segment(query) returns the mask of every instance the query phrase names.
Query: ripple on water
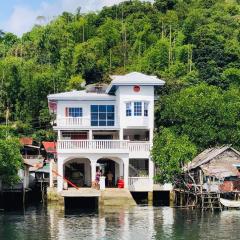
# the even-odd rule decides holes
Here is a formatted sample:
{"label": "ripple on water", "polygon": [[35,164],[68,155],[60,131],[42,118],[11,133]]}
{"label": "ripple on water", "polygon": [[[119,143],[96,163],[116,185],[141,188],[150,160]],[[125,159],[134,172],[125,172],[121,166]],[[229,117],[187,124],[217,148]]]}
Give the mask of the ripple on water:
{"label": "ripple on water", "polygon": [[79,239],[90,240],[95,239],[124,240],[173,239],[195,239],[224,239],[232,240],[239,239],[240,233],[239,225],[240,223],[240,211],[225,211],[218,213],[211,213],[181,209],[176,209],[168,207],[161,207],[139,206],[130,209],[108,208],[101,209],[99,212],[72,212],[65,214],[57,208],[51,206],[47,208],[39,207],[28,208],[25,212],[0,213],[0,240],[23,240],[27,239],[32,240],[43,240],[47,239],[66,240],[70,239],[72,240]]}

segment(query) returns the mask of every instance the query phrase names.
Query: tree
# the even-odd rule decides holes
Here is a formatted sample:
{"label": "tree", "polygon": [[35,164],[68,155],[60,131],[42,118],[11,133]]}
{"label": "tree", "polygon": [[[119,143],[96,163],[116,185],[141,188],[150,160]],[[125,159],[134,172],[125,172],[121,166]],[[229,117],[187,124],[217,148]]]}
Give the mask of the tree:
{"label": "tree", "polygon": [[85,85],[85,80],[80,76],[72,76],[70,80],[68,81],[66,89],[67,91],[74,90],[83,90],[83,89]]}
{"label": "tree", "polygon": [[168,12],[166,11],[169,10],[173,9],[175,5],[177,2],[177,0],[155,0],[154,5],[156,8],[157,9],[162,12],[164,13]]}
{"label": "tree", "polygon": [[155,134],[153,147],[151,153],[152,158],[155,163],[157,167],[157,172],[156,179],[161,183],[169,183],[169,182],[173,183],[177,176],[182,173],[182,168],[187,162],[191,161],[196,154],[197,150],[196,146],[192,143],[186,135],[178,136],[172,131],[166,128],[164,129],[160,129],[159,133]]}
{"label": "tree", "polygon": [[170,128],[178,135],[187,135],[192,142],[201,150],[208,147],[223,144],[232,144],[235,146],[239,146],[240,132],[240,123],[239,119],[240,111],[240,93],[239,88],[235,88],[233,87],[228,90],[222,90],[218,87],[212,86],[203,83],[198,85],[186,88],[180,91],[161,98],[159,103],[159,107],[157,111],[157,122],[158,126],[162,126]]}
{"label": "tree", "polygon": [[20,144],[18,140],[16,139],[4,139],[6,140],[1,139],[0,142],[0,177],[3,182],[4,183],[10,185],[16,184],[19,181],[18,172],[22,166],[22,157],[20,153]]}

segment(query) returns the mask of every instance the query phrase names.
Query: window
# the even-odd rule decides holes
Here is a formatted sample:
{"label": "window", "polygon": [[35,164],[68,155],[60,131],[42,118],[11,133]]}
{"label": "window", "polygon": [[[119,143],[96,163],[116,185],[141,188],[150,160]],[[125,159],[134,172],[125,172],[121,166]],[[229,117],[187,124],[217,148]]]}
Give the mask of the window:
{"label": "window", "polygon": [[149,106],[148,102],[144,102],[144,116],[148,116],[148,104]]}
{"label": "window", "polygon": [[142,102],[134,102],[134,116],[142,116]]}
{"label": "window", "polygon": [[66,108],[66,116],[71,117],[82,117],[83,114],[82,109],[83,108]]}
{"label": "window", "polygon": [[114,126],[115,112],[115,110],[114,105],[91,105],[91,126]]}
{"label": "window", "polygon": [[126,116],[131,116],[132,115],[131,106],[131,102],[127,102],[129,103],[126,103]]}

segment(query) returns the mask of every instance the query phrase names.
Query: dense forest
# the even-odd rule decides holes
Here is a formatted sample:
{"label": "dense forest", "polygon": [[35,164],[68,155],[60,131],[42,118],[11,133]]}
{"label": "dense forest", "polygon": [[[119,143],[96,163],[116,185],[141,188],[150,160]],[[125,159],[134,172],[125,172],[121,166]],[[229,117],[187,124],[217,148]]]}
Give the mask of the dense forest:
{"label": "dense forest", "polygon": [[8,131],[14,135],[33,135],[37,139],[54,137],[51,132],[50,117],[47,104],[47,94],[81,88],[81,83],[109,82],[109,74],[120,74],[132,71],[139,71],[149,74],[154,74],[166,81],[165,87],[160,90],[156,113],[157,129],[160,133],[161,141],[166,144],[172,139],[185,138],[192,147],[194,153],[207,147],[219,144],[233,144],[236,148],[240,146],[240,35],[240,0],[157,0],[153,3],[134,0],[109,7],[105,7],[99,12],[82,13],[79,7],[74,14],[65,12],[46,25],[44,16],[38,16],[37,23],[30,32],[26,33],[20,38],[11,33],[0,32],[0,121],[4,130],[6,121],[9,126]]}

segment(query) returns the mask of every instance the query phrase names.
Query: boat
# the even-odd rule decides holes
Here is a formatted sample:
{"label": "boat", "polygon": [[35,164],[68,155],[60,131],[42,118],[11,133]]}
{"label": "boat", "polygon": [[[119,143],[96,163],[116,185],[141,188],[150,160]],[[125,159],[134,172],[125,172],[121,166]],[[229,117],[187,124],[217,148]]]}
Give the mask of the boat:
{"label": "boat", "polygon": [[232,208],[240,208],[240,201],[234,200],[232,200],[221,198],[220,199],[221,204],[225,207]]}

